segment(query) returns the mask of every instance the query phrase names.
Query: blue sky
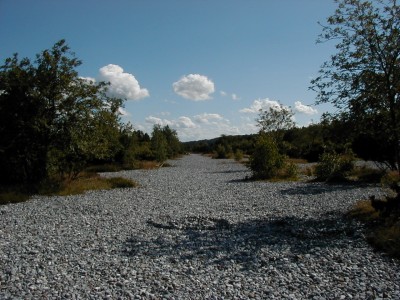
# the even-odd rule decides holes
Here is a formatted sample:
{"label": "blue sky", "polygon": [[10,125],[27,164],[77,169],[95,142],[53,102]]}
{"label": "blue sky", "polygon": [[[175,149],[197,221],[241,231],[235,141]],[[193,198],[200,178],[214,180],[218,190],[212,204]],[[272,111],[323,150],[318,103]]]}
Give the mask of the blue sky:
{"label": "blue sky", "polygon": [[126,98],[123,120],[131,122],[135,128],[150,133],[154,124],[168,125],[177,130],[180,140],[185,141],[217,137],[221,135],[245,134],[257,132],[256,123],[259,108],[267,108],[278,101],[294,110],[296,123],[301,127],[313,121],[318,122],[322,113],[329,110],[330,106],[311,106],[315,100],[315,93],[308,90],[311,78],[317,75],[319,68],[335,51],[333,44],[316,44],[316,40],[322,29],[318,22],[324,22],[334,11],[335,5],[332,0],[98,0],[0,0],[0,62],[16,52],[22,57],[34,58],[35,54],[51,47],[57,40],[64,39],[83,63],[78,70],[81,77],[111,81],[110,94]]}

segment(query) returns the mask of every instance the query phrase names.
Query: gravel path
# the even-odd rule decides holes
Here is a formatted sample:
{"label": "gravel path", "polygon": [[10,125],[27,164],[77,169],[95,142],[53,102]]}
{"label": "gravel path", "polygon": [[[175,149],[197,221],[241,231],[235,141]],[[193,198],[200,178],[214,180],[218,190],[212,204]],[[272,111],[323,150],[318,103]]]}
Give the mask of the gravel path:
{"label": "gravel path", "polygon": [[191,155],[172,162],[172,167],[149,171],[123,171],[117,175],[133,178],[141,184],[141,188],[90,192],[83,195],[63,197],[37,197],[25,203],[0,206],[0,299],[249,299],[400,299],[400,263],[373,251],[364,240],[359,223],[346,221],[342,215],[355,201],[371,194],[379,195],[383,191],[374,187],[334,186],[312,183],[275,183],[243,181],[248,172],[243,166],[228,160],[214,160],[197,155]]}

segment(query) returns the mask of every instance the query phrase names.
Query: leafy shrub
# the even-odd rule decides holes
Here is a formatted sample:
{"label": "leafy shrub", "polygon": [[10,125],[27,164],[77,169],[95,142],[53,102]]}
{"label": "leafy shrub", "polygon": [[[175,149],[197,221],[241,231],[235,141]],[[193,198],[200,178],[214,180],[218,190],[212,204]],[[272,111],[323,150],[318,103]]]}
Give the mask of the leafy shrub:
{"label": "leafy shrub", "polygon": [[255,149],[251,157],[250,156],[249,166],[253,173],[253,179],[270,179],[276,176],[278,172],[284,165],[284,156],[279,153],[278,148],[274,140],[269,136],[264,134],[260,134],[256,144]]}
{"label": "leafy shrub", "polygon": [[325,181],[329,181],[344,180],[349,173],[353,170],[354,166],[354,159],[353,155],[349,154],[343,155],[342,156],[338,154],[333,152],[334,153],[325,152],[320,156],[320,160],[315,169],[315,173],[318,180]]}
{"label": "leafy shrub", "polygon": [[237,149],[234,154],[234,159],[239,162],[243,159],[244,154],[242,153],[244,152],[239,149]]}
{"label": "leafy shrub", "polygon": [[285,166],[284,174],[285,178],[296,179],[298,177],[299,169],[297,165],[295,163],[291,162],[289,164],[288,162]]}
{"label": "leafy shrub", "polygon": [[217,159],[223,159],[230,158],[231,156],[230,150],[229,147],[225,147],[224,145],[220,144],[218,144],[215,150],[214,155],[213,157]]}

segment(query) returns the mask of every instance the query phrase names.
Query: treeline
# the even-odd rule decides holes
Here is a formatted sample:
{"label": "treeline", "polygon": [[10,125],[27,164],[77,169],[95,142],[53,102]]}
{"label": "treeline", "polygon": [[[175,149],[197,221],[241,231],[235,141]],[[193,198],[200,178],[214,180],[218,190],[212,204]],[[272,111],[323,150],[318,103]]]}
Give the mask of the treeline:
{"label": "treeline", "polygon": [[[279,148],[279,152],[291,158],[296,158],[305,159],[310,162],[317,162],[324,153],[336,153],[341,154],[351,152],[360,159],[378,161],[392,169],[395,169],[396,163],[395,153],[383,134],[376,134],[372,127],[370,131],[359,131],[359,124],[343,115],[334,117],[330,115],[325,114],[319,123],[310,125],[305,127],[296,127],[280,131],[283,140],[278,144]],[[230,136],[223,136],[214,139],[189,142],[184,143],[185,150],[190,152],[207,153],[212,153],[215,158],[233,158],[238,152],[249,156],[253,154],[259,134],[252,135]]]}
{"label": "treeline", "polygon": [[159,125],[155,125],[151,134],[151,136],[139,130],[134,130],[130,123],[122,127],[119,140],[121,147],[111,161],[107,161],[101,160],[96,163],[100,164],[110,162],[119,164],[123,168],[130,169],[138,167],[138,163],[142,161],[155,161],[161,163],[168,159],[175,158],[183,153],[183,148],[175,130],[171,129],[168,125],[163,127]]}
{"label": "treeline", "polygon": [[16,53],[0,67],[0,185],[22,184],[35,186],[50,178],[73,179],[90,164],[109,163],[119,164],[124,167],[135,167],[136,161],[145,159],[161,161],[175,156],[181,152],[181,146],[176,132],[168,127],[155,126],[150,136],[140,131],[135,131],[132,127],[121,122],[120,113],[124,100],[107,96],[108,83],[102,82],[96,83],[79,77],[76,69],[81,63],[62,39],[50,49],[42,51],[33,62],[27,58],[20,59]]}

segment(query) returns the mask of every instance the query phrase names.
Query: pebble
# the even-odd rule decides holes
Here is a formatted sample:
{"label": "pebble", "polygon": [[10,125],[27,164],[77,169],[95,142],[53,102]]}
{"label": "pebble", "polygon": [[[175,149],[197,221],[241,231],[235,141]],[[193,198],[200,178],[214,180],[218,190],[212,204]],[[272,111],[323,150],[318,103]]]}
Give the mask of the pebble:
{"label": "pebble", "polygon": [[140,184],[139,188],[120,189],[88,192],[82,195],[52,197],[36,196],[24,203],[0,206],[0,299],[61,299],[276,299],[400,299],[400,261],[391,259],[381,253],[374,252],[365,240],[361,223],[348,221],[343,215],[355,202],[371,195],[381,196],[386,191],[374,186],[327,185],[320,183],[292,182],[256,182],[243,180],[251,174],[244,166],[229,160],[214,160],[198,155],[189,155],[177,160],[170,161],[171,167],[154,170],[137,170],[101,174],[106,177],[121,176],[134,179]]}

